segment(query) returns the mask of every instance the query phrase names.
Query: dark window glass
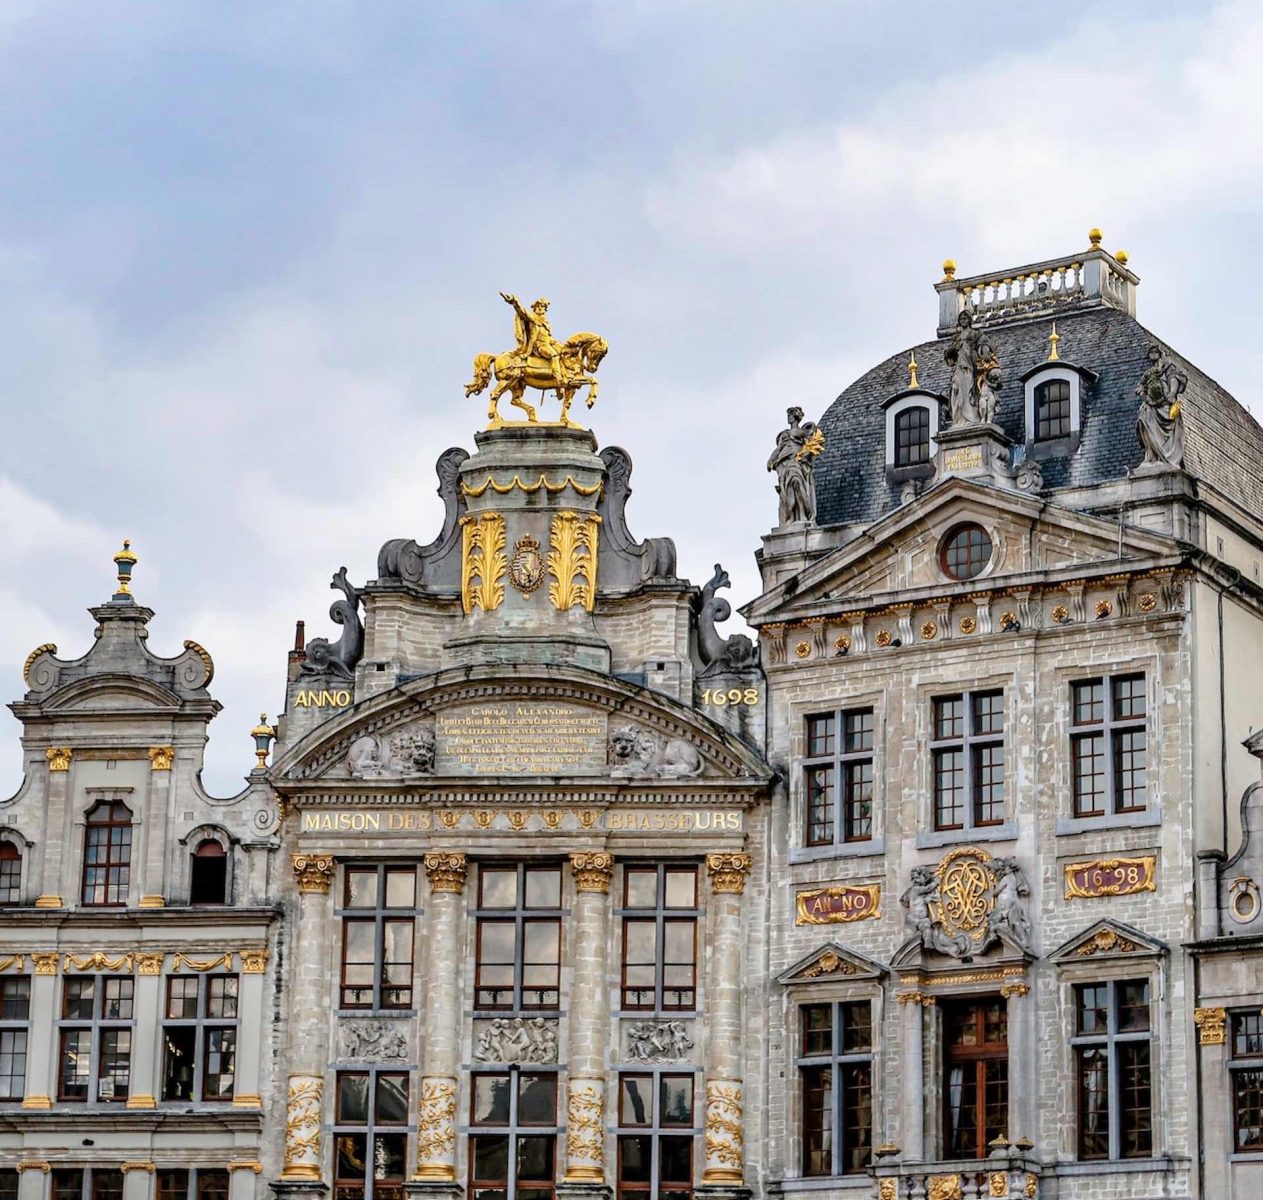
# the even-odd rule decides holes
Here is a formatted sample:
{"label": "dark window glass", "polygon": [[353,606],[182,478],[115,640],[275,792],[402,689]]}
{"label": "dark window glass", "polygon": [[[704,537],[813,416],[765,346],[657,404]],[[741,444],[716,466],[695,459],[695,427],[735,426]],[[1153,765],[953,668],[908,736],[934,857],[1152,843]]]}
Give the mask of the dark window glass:
{"label": "dark window glass", "polygon": [[806,774],[806,794],[808,829],[806,842],[809,846],[833,844],[834,839],[834,815],[835,803],[833,785],[835,767],[831,766],[808,767]]}
{"label": "dark window glass", "polygon": [[0,976],[0,1021],[25,1021],[29,1019],[29,1011],[31,980],[29,976],[21,975]]}
{"label": "dark window glass", "polygon": [[966,794],[965,753],[963,749],[935,750],[933,759],[934,766],[936,828],[940,830],[964,828],[965,800]]}
{"label": "dark window glass", "polygon": [[982,527],[974,524],[967,524],[958,527],[947,535],[942,544],[940,555],[940,563],[943,570],[950,578],[963,581],[974,578],[982,572],[990,560],[992,552],[991,538]]}
{"label": "dark window glass", "polygon": [[122,1200],[123,1186],[123,1175],[121,1171],[107,1170],[94,1168],[92,1172],[92,1200]]}
{"label": "dark window glass", "polygon": [[228,860],[220,843],[212,838],[199,842],[191,860],[190,904],[195,905],[221,905],[226,903],[227,868]]}
{"label": "dark window glass", "polygon": [[872,1043],[871,1008],[867,1002],[833,1003],[802,1006],[802,1053],[799,1060],[802,1091],[802,1174],[809,1176],[861,1173],[867,1169],[872,1157],[871,1050]]}
{"label": "dark window glass", "polygon": [[168,1026],[164,1028],[164,1078],[162,1100],[192,1100],[194,1093],[195,1081],[197,1026],[192,1024],[185,1026]]}
{"label": "dark window glass", "polygon": [[1076,1016],[1074,1046],[1076,1057],[1078,1108],[1078,1152],[1081,1159],[1148,1157],[1152,1152],[1152,1105],[1150,1067],[1150,995],[1148,981],[1105,981],[1075,986]]}
{"label": "dark window glass", "polygon": [[1232,1071],[1234,1123],[1234,1144],[1237,1152],[1263,1150],[1263,1066]]}
{"label": "dark window glass", "polygon": [[53,1169],[51,1176],[51,1200],[89,1200],[84,1195],[84,1173],[82,1169],[62,1169]]}
{"label": "dark window glass", "polygon": [[380,1128],[406,1124],[408,1119],[408,1075],[404,1072],[365,1072],[338,1073],[334,1142],[335,1200],[404,1200],[407,1132]]}
{"label": "dark window glass", "polygon": [[[809,761],[805,762],[806,842],[808,846],[832,845],[840,828],[843,842],[869,841],[873,834],[874,770],[874,713],[870,708],[807,717],[807,760],[825,758],[827,762]],[[841,730],[841,737],[835,737],[835,730]]]}
{"label": "dark window glass", "polygon": [[413,1003],[414,931],[415,918],[410,911],[405,917],[399,910],[413,910],[416,899],[416,868],[380,865],[349,867],[345,871],[343,916],[341,980],[341,1006],[345,1009],[407,1009]]}
{"label": "dark window glass", "polygon": [[999,997],[973,1001],[950,1002],[944,1005],[945,1057],[945,1132],[948,1158],[985,1158],[990,1152],[989,1143],[1007,1128],[1008,1047],[1007,1042],[1007,1004]]}
{"label": "dark window glass", "polygon": [[904,409],[895,416],[895,466],[918,465],[930,461],[930,410],[922,405]]}
{"label": "dark window glass", "polygon": [[1036,424],[1035,440],[1045,440],[1069,436],[1071,432],[1071,395],[1069,382],[1065,380],[1051,380],[1037,386],[1034,395]]}
{"label": "dark window glass", "polygon": [[189,1194],[189,1171],[185,1169],[161,1169],[156,1172],[156,1188],[157,1200],[188,1200]]}
{"label": "dark window glass", "polygon": [[1235,1013],[1232,1018],[1232,1053],[1234,1057],[1263,1057],[1263,1016],[1259,1012]]}
{"label": "dark window glass", "polygon": [[19,1174],[15,1169],[7,1168],[0,1168],[0,1200],[17,1200]]}
{"label": "dark window glass", "polygon": [[802,1052],[804,1056],[825,1055],[832,1053],[833,1040],[832,1033],[833,1005],[829,1004],[802,1005],[803,1031],[803,1041]]}
{"label": "dark window glass", "polygon": [[809,1176],[830,1176],[834,1174],[833,1157],[833,1066],[803,1068],[802,1075],[804,1122],[803,1141],[803,1174]]}
{"label": "dark window glass", "polygon": [[1075,815],[1080,817],[1104,815],[1106,811],[1107,791],[1105,734],[1078,735],[1072,739],[1072,758],[1074,805]]}
{"label": "dark window glass", "polygon": [[1071,694],[1072,721],[1074,726],[1099,726],[1101,731],[1088,734],[1075,732],[1071,738],[1074,815],[1085,817],[1144,810],[1147,805],[1147,706],[1146,679],[1142,673],[1073,683]]}
{"label": "dark window glass", "polygon": [[637,1010],[692,1011],[696,1002],[696,916],[682,914],[696,905],[696,867],[663,865],[657,868],[633,866],[625,869],[625,908],[637,910],[636,915],[623,916],[622,1007]]}
{"label": "dark window glass", "polygon": [[[557,1009],[560,999],[561,942],[560,933],[561,867],[526,867],[521,865],[480,867],[480,901],[484,909],[500,913],[494,917],[477,918],[476,1007],[482,1010]],[[546,917],[537,914],[550,910],[558,915]]]}
{"label": "dark window glass", "polygon": [[86,906],[126,906],[129,887],[132,828],[130,810],[120,802],[101,801],[88,813],[82,879],[82,903]]}
{"label": "dark window glass", "polygon": [[172,975],[167,978],[166,1020],[163,1025],[163,1067],[162,1100],[167,1101],[193,1100],[225,1102],[234,1099],[238,1004],[238,977],[234,975],[200,975]]}
{"label": "dark window glass", "polygon": [[0,905],[19,904],[20,898],[21,855],[16,845],[7,841],[0,841]]}
{"label": "dark window glass", "polygon": [[27,1029],[0,1028],[0,1102],[19,1101],[24,1099],[28,1040]]}

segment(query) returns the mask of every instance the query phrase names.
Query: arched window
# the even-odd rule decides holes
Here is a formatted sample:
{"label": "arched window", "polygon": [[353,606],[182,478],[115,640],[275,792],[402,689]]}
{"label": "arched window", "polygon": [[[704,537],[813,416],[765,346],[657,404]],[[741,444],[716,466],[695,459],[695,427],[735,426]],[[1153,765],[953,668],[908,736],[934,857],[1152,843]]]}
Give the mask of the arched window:
{"label": "arched window", "polygon": [[969,580],[980,574],[990,561],[992,553],[992,543],[988,534],[980,525],[969,523],[960,525],[951,530],[941,543],[940,564],[945,574],[956,580]]}
{"label": "arched window", "polygon": [[17,846],[7,841],[0,841],[0,905],[20,904],[21,853]]}
{"label": "arched window", "polygon": [[930,460],[930,415],[928,407],[917,405],[898,412],[895,417],[895,454],[894,465],[898,467],[920,465]]}
{"label": "arched window", "polygon": [[1071,385],[1067,379],[1052,379],[1038,385],[1035,389],[1035,436],[1037,441],[1050,440],[1069,436],[1072,430],[1071,397]]}
{"label": "arched window", "polygon": [[126,906],[128,897],[132,841],[131,812],[121,801],[101,801],[88,813],[83,870],[82,903],[86,906]]}
{"label": "arched window", "polygon": [[208,838],[201,841],[194,851],[191,861],[190,904],[195,905],[221,905],[226,903],[227,881],[227,857],[223,847],[216,839]]}

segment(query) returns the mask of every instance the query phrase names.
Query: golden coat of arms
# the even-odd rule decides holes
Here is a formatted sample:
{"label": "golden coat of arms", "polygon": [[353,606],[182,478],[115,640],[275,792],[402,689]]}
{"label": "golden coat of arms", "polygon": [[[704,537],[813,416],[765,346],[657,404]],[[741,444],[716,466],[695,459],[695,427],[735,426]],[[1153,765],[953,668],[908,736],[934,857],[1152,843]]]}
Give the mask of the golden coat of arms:
{"label": "golden coat of arms", "polygon": [[592,332],[576,333],[561,344],[554,338],[548,316],[549,300],[539,298],[527,309],[513,294],[501,293],[502,298],[514,308],[516,347],[501,354],[478,354],[474,361],[474,378],[466,387],[466,396],[481,394],[494,379],[495,383],[489,397],[489,430],[505,425],[498,411],[499,398],[508,391],[510,403],[526,413],[526,424],[539,423],[537,409],[523,399],[526,387],[555,392],[562,405],[557,425],[572,428],[583,428],[569,418],[569,413],[575,395],[584,385],[590,388],[585,402],[590,409],[595,402],[599,385],[594,375],[609,348],[605,339]]}
{"label": "golden coat of arms", "polygon": [[508,572],[510,581],[516,589],[525,595],[529,595],[539,587],[544,580],[545,564],[540,549],[540,542],[528,534],[515,543],[514,552],[509,564]]}

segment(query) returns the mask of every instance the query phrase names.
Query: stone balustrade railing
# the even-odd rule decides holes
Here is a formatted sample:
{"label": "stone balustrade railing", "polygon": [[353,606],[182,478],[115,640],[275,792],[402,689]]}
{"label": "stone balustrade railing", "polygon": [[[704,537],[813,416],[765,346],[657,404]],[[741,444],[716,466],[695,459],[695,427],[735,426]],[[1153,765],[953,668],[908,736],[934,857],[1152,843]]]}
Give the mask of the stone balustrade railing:
{"label": "stone balustrade railing", "polygon": [[995,1198],[1012,1198],[1016,1200],[1036,1200],[1041,1194],[1038,1162],[1011,1149],[993,1153],[988,1159],[930,1163],[879,1163],[873,1167],[874,1178],[872,1200],[979,1200]]}

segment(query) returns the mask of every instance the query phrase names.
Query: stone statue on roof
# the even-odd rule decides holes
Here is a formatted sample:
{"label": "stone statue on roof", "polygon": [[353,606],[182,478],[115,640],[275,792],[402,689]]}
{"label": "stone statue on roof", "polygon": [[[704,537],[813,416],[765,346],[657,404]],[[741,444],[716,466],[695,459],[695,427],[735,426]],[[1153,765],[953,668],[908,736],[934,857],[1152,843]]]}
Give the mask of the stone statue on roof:
{"label": "stone statue on roof", "polygon": [[787,412],[788,428],[777,435],[776,446],[768,461],[767,470],[775,472],[777,477],[776,489],[779,496],[779,526],[815,522],[816,502],[813,473],[814,459],[823,450],[825,442],[823,433],[814,422],[802,423],[803,409],[792,406]]}
{"label": "stone statue on roof", "polygon": [[952,426],[994,422],[998,403],[998,392],[1002,382],[997,354],[984,333],[974,327],[972,314],[965,310],[958,316],[956,329],[943,357],[951,370],[949,393],[951,422]]}
{"label": "stone statue on roof", "polygon": [[1150,345],[1147,355],[1149,364],[1136,390],[1141,399],[1136,426],[1137,436],[1145,452],[1144,465],[1181,467],[1184,455],[1184,427],[1181,396],[1187,387],[1188,376],[1178,369],[1174,362],[1164,356],[1160,346]]}

